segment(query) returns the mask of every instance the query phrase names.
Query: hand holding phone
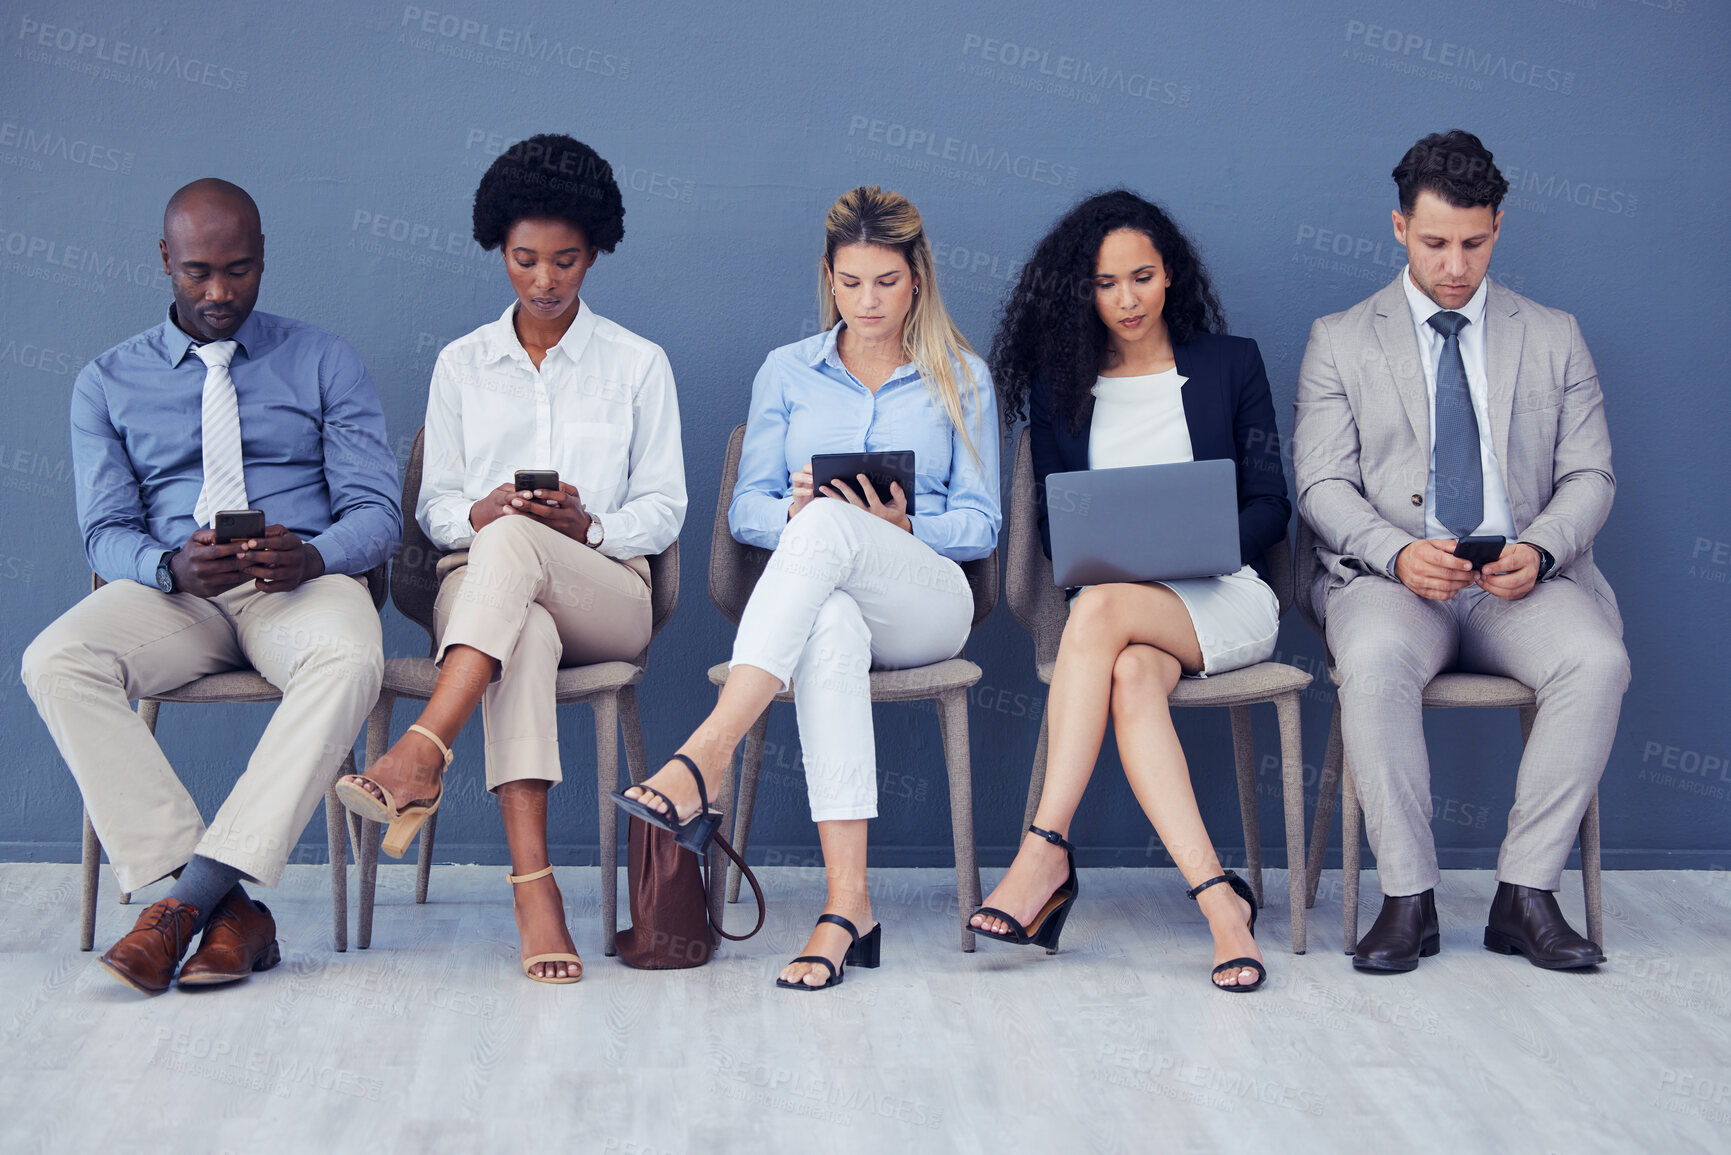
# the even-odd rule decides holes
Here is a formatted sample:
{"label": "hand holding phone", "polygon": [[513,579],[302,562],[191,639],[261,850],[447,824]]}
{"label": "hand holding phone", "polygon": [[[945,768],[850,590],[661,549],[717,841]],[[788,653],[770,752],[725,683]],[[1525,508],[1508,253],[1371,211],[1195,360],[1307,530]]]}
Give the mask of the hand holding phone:
{"label": "hand holding phone", "polygon": [[1485,565],[1501,557],[1506,541],[1502,535],[1487,535],[1483,536],[1470,536],[1459,539],[1453,552],[1454,556],[1470,562],[1474,570],[1482,570]]}

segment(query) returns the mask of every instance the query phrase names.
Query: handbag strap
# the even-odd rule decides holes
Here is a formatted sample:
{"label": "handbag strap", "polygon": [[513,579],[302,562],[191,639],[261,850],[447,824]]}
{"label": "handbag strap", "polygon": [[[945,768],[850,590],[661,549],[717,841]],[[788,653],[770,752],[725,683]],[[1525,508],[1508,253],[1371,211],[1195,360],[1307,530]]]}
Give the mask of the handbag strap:
{"label": "handbag strap", "polygon": [[749,866],[724,837],[718,832],[712,836],[712,842],[717,846],[739,867],[743,877],[749,884],[755,895],[758,907],[758,919],[752,930],[742,935],[731,934],[724,929],[719,919],[712,920],[713,929],[724,938],[734,941],[743,941],[752,937],[761,930],[765,922],[767,910],[764,895],[759,883]]}

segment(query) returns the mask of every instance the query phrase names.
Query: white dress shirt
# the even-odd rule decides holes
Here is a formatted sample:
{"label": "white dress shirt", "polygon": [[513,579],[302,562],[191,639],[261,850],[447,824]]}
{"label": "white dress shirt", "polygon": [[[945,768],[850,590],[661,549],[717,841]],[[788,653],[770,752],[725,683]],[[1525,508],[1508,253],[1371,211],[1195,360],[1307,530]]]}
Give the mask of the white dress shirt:
{"label": "white dress shirt", "polygon": [[[1469,322],[1460,332],[1459,341],[1470,394],[1478,426],[1483,477],[1482,490],[1483,519],[1473,535],[1499,535],[1512,543],[1517,537],[1503,474],[1495,453],[1488,407],[1488,375],[1484,324],[1489,280],[1488,275],[1464,307],[1458,310]],[[1430,317],[1445,310],[1414,285],[1409,268],[1401,280],[1412,316],[1427,387],[1430,410],[1430,454],[1425,496],[1426,532],[1430,539],[1453,539],[1456,535],[1441,524],[1436,515],[1436,466],[1435,461],[1437,365],[1446,339],[1427,322]]]}
{"label": "white dress shirt", "polygon": [[499,318],[444,347],[433,370],[427,412],[422,484],[415,514],[433,543],[446,550],[467,548],[475,534],[468,517],[473,503],[510,480],[517,469],[557,469],[561,481],[577,487],[583,508],[601,521],[605,537],[599,552],[620,560],[663,552],[678,536],[687,505],[677,400],[670,366],[661,347],[596,314],[584,303],[564,336],[536,369],[514,331],[515,301]]}

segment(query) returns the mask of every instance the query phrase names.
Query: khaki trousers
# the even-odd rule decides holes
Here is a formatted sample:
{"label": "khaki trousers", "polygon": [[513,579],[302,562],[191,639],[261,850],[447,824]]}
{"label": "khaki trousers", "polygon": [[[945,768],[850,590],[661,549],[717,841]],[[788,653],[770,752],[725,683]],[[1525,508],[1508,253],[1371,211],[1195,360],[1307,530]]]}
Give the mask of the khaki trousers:
{"label": "khaki trousers", "polygon": [[616,561],[526,516],[504,516],[480,529],[464,562],[456,554],[440,564],[457,563],[442,581],[434,607],[439,662],[453,645],[469,645],[500,662],[500,670],[483,695],[486,788],[521,779],[561,781],[554,694],[557,668],[636,658],[648,645],[651,633],[651,603],[646,560]]}
{"label": "khaki trousers", "polygon": [[[364,583],[346,575],[324,575],[287,593],[259,593],[251,581],[209,600],[185,593],[169,595],[130,580],[112,582],[90,594],[47,627],[28,647],[23,658],[23,681],[82,792],[91,820],[124,890],[135,891],[186,864],[195,853],[229,864],[254,881],[275,887],[286,860],[345,757],[378,694],[383,665],[380,622]],[[130,701],[171,690],[202,676],[251,666],[284,694],[262,737],[209,827]]]}

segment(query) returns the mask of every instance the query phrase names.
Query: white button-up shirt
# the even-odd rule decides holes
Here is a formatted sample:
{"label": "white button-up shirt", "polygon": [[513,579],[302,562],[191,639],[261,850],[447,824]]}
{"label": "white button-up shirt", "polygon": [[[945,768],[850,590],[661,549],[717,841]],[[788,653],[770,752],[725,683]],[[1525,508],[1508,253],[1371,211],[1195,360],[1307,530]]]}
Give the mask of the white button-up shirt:
{"label": "white button-up shirt", "polygon": [[[1456,310],[1469,320],[1459,334],[1461,353],[1478,427],[1483,477],[1481,523],[1473,532],[1477,535],[1500,535],[1512,543],[1517,537],[1502,471],[1495,452],[1488,407],[1488,373],[1484,324],[1489,280],[1488,275],[1462,309]],[[1427,386],[1430,410],[1430,461],[1425,498],[1427,536],[1432,539],[1453,539],[1456,535],[1436,519],[1435,447],[1436,425],[1436,370],[1446,339],[1428,323],[1430,317],[1445,310],[1414,285],[1409,269],[1401,278],[1411,312]]]}
{"label": "white button-up shirt", "polygon": [[594,313],[585,302],[561,341],[547,352],[538,371],[514,331],[515,302],[499,318],[444,347],[433,370],[427,411],[422,483],[416,510],[417,520],[431,541],[445,550],[467,548],[476,534],[468,519],[472,505],[524,469],[557,469],[561,481],[576,486],[584,509],[601,520],[605,536],[599,552],[619,560],[660,553],[678,537],[687,505],[677,400],[669,361],[659,346]]}

